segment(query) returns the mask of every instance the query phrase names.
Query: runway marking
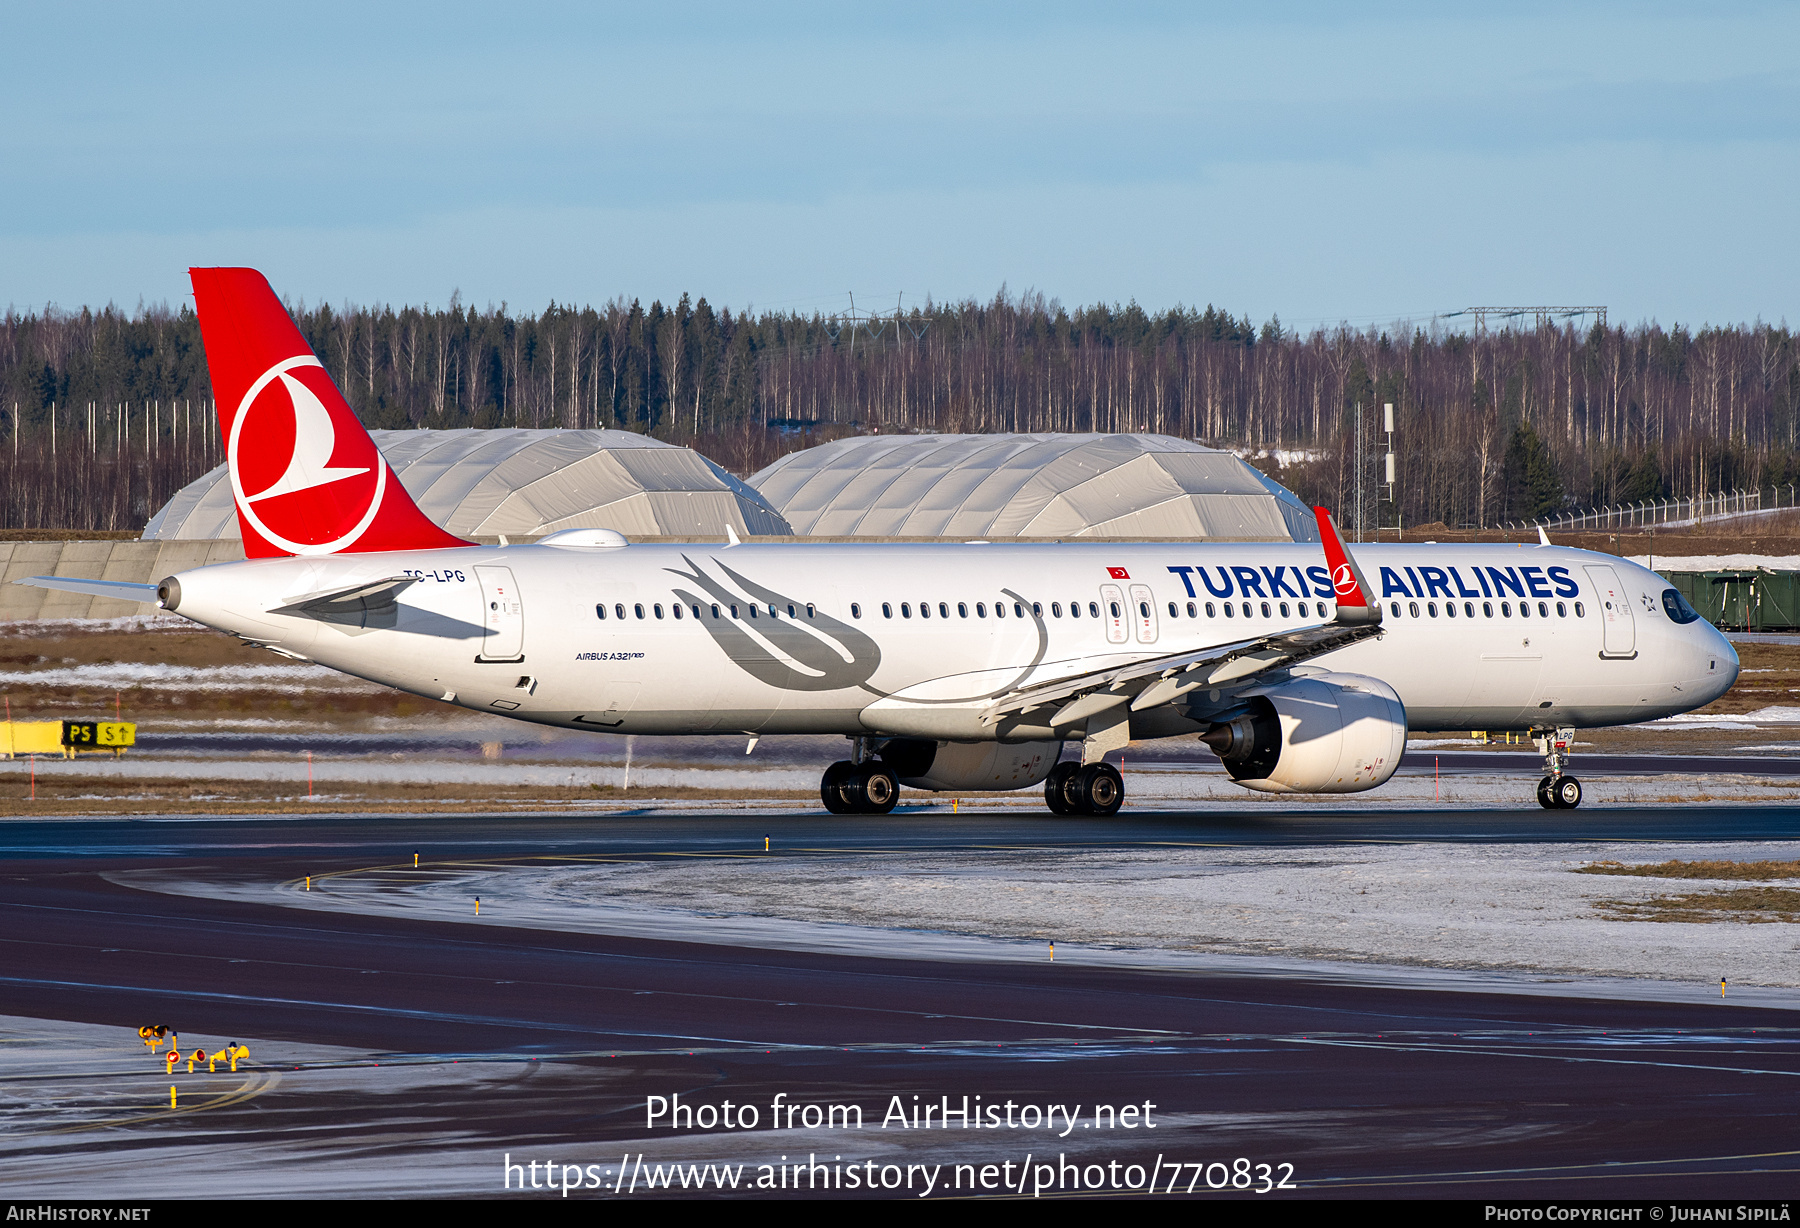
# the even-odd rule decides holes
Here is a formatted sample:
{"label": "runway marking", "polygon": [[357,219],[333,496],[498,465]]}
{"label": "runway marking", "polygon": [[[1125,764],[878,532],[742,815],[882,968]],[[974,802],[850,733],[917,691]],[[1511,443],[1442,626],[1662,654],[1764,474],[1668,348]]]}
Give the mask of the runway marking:
{"label": "runway marking", "polygon": [[[219,1109],[250,1100],[272,1089],[281,1082],[281,1072],[265,1070],[253,1074],[234,1090],[220,1094],[202,1104],[161,1110],[143,1114],[45,1130],[21,1132],[17,1137],[35,1137],[75,1133],[163,1120]],[[154,1077],[159,1086],[165,1077],[149,1071],[145,1078]]]}
{"label": "runway marking", "polygon": [[1302,1037],[1288,1038],[1288,1042],[1313,1046],[1387,1050],[1409,1052],[1429,1052],[1463,1055],[1509,1057],[1527,1060],[1657,1067],[1723,1073],[1761,1074],[1800,1077],[1800,1070],[1777,1070],[1696,1063],[1523,1052],[1514,1050],[1484,1049],[1444,1044],[1401,1044],[1377,1041],[1339,1040]]}
{"label": "runway marking", "polygon": [[[1619,1171],[1625,1169],[1637,1169],[1694,1164],[1714,1164],[1800,1156],[1800,1150],[1784,1150],[1763,1153],[1628,1161],[1599,1161],[1581,1164],[1456,1171],[1437,1173],[1410,1173],[1376,1177],[1320,1178],[1302,1183],[1309,1188],[1366,1188],[1390,1185],[1460,1184],[1476,1178],[1493,1178],[1505,1181],[1577,1180],[1584,1179],[1641,1179],[1665,1174]],[[1730,1175],[1744,1170],[1723,1169],[1706,1172],[1682,1172],[1668,1176]],[[1790,1169],[1758,1169],[1757,1172],[1796,1170]]]}

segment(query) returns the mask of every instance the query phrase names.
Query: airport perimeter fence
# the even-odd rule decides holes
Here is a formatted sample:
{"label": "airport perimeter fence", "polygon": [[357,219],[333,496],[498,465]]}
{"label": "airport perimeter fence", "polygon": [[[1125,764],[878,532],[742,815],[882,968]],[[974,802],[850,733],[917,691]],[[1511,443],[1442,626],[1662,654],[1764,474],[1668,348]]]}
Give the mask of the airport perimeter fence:
{"label": "airport perimeter fence", "polygon": [[1528,531],[1538,527],[1564,531],[1623,529],[1649,527],[1700,527],[1715,521],[1770,515],[1779,511],[1791,511],[1800,505],[1800,488],[1795,483],[1767,488],[1735,491],[1663,500],[1651,500],[1577,512],[1563,513],[1520,522],[1508,522],[1501,526],[1505,531]]}

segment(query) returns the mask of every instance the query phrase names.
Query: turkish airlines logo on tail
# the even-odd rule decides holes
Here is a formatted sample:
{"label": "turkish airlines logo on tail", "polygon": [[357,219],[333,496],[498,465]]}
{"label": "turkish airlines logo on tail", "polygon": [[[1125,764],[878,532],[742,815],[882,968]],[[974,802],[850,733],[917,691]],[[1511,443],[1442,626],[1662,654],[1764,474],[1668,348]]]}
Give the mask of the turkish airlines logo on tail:
{"label": "turkish airlines logo on tail", "polygon": [[1346,562],[1339,565],[1333,573],[1333,585],[1335,593],[1340,597],[1346,597],[1356,592],[1357,584],[1350,565]]}
{"label": "turkish airlines logo on tail", "polygon": [[[294,554],[327,554],[349,547],[366,532],[380,510],[389,468],[358,423],[343,431],[348,457],[338,457],[340,433],[329,402],[341,404],[318,358],[303,353],[274,364],[249,386],[233,418],[228,445],[228,466],[239,512],[270,544]],[[329,401],[309,385],[316,380],[327,393]]]}

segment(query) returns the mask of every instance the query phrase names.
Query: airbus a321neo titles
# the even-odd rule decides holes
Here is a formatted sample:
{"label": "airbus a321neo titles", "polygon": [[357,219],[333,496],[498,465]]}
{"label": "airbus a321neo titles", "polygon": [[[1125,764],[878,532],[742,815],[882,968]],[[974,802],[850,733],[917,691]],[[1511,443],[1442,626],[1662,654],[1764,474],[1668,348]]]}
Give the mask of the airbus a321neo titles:
{"label": "airbus a321neo titles", "polygon": [[184,571],[151,586],[39,576],[24,583],[147,602],[279,653],[478,711],[564,728],[623,734],[844,734],[852,750],[823,771],[821,799],[833,813],[887,813],[904,787],[943,791],[1044,789],[1052,812],[1109,815],[1122,804],[1122,776],[1104,757],[1135,739],[1198,735],[1240,786],[1270,793],[1350,793],[1383,785],[1400,762],[1409,729],[1529,729],[1545,761],[1537,799],[1547,808],[1577,806],[1582,786],[1567,769],[1574,729],[1649,720],[1698,708],[1726,692],[1739,672],[1734,649],[1658,575],[1614,557],[1548,545],[1370,545],[1348,554],[1321,508],[1319,543],[777,544],[637,545],[607,528],[557,531],[533,544],[489,548],[453,537],[418,511],[261,274],[247,268],[190,271],[247,560]]}

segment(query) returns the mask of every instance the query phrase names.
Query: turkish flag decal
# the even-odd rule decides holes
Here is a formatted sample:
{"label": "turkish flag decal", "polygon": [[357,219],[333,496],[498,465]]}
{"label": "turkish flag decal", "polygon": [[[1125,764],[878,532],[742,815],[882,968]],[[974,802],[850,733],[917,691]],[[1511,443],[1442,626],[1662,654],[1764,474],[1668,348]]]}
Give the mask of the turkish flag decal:
{"label": "turkish flag decal", "polygon": [[1109,577],[1116,579],[1130,579],[1126,569],[1121,567],[1108,567]]}

